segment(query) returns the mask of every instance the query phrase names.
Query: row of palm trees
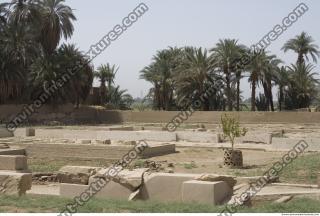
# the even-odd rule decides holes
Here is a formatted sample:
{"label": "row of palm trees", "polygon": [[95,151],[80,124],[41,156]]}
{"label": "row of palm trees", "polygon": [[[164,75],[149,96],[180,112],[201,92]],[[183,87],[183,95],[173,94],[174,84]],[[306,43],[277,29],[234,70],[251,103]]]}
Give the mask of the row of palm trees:
{"label": "row of palm trees", "polygon": [[[282,48],[284,52],[293,51],[298,55],[297,62],[286,67],[280,59],[264,50],[250,49],[243,45],[234,39],[228,39],[220,40],[213,48],[208,51],[206,49],[191,47],[182,47],[184,48],[171,47],[157,52],[153,58],[151,64],[144,68],[140,73],[140,78],[152,83],[153,87],[150,90],[148,96],[152,101],[154,109],[163,110],[171,110],[182,109],[189,105],[211,89],[211,96],[203,99],[201,107],[202,110],[226,110],[230,111],[235,110],[239,111],[245,109],[242,99],[241,94],[240,82],[242,78],[247,77],[251,85],[251,110],[275,111],[273,91],[273,87],[277,86],[278,90],[278,109],[281,110],[285,109],[289,110],[309,107],[317,97],[318,81],[314,72],[314,66],[308,62],[310,58],[316,63],[319,56],[319,48],[314,42],[311,36],[304,32],[286,42]],[[263,94],[258,97],[256,95],[257,88],[261,86],[263,90]],[[259,106],[263,100],[265,106]]]}
{"label": "row of palm trees", "polygon": [[[34,100],[59,79],[64,77],[68,71],[74,68],[78,68],[73,76],[49,98],[47,102],[56,105],[72,102],[77,107],[85,101],[91,90],[94,77],[100,79],[101,83],[100,100],[99,104],[104,105],[107,103],[112,104],[117,108],[127,108],[133,99],[130,95],[126,94],[126,90],[120,90],[119,86],[113,86],[115,75],[118,69],[114,66],[108,64],[100,66],[95,73],[93,66],[85,56],[75,45],[69,44],[64,44],[60,45],[62,39],[68,39],[73,35],[74,29],[73,23],[76,19],[71,8],[65,4],[65,0],[13,0],[10,2],[0,4],[0,104],[9,103],[28,103]],[[104,85],[108,81],[108,88]]]}

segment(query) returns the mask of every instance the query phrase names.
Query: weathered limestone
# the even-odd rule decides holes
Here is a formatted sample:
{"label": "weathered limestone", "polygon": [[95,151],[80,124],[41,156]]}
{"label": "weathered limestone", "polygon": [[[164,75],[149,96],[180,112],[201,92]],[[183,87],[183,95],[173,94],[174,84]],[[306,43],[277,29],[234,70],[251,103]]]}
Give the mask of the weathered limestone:
{"label": "weathered limestone", "polygon": [[194,203],[207,204],[216,205],[221,204],[227,200],[228,199],[229,199],[232,194],[232,190],[226,182],[221,181],[213,182],[204,181],[190,180],[192,181],[187,181],[182,184],[182,200],[183,202]]}
{"label": "weathered limestone", "polygon": [[[124,199],[127,200],[131,194],[133,192],[132,191],[125,187],[119,184],[112,181],[109,181],[95,196],[95,197],[100,198]],[[60,185],[60,196],[66,197],[69,198],[73,198],[76,196],[78,196],[85,191],[89,189],[90,185],[67,184],[66,184],[64,183]],[[95,183],[91,182],[93,188],[94,184]]]}
{"label": "weathered limestone", "polygon": [[27,190],[30,190],[32,185],[32,174],[30,173],[22,173],[12,172],[0,171],[0,194],[11,195],[18,195],[20,196],[25,194]]}
{"label": "weathered limestone", "polygon": [[209,132],[204,132],[198,133],[200,132],[184,131],[177,131],[176,134],[177,134],[177,138],[178,140],[182,140],[190,142],[195,142],[208,143],[212,143],[216,142],[217,138],[217,134],[216,134]]}
{"label": "weathered limestone", "polygon": [[[119,172],[116,176],[112,178],[112,182],[113,181],[127,188],[132,191],[134,191],[140,187],[143,182],[143,174],[149,170],[148,168],[138,168],[140,169],[128,170],[126,169]],[[102,169],[98,171],[96,175],[90,177],[89,180],[89,184],[98,180],[99,179],[106,179],[106,173],[108,173],[108,168],[104,169]]]}
{"label": "weathered limestone", "polygon": [[162,144],[164,145],[150,146],[143,151],[140,156],[143,158],[146,158],[158,156],[169,154],[175,153],[176,151],[175,146],[176,148],[175,144]]}
{"label": "weathered limestone", "polygon": [[134,128],[132,127],[127,126],[125,127],[114,127],[108,129],[111,131],[134,131]]}
{"label": "weathered limestone", "polygon": [[195,178],[200,176],[196,174],[182,174],[174,173],[176,174],[162,173],[153,173],[148,176],[145,176],[144,180],[145,180],[143,185],[140,189],[140,193],[141,199],[146,200],[152,200],[168,202],[173,201],[178,202],[182,202],[182,186],[183,182],[195,179]]}
{"label": "weathered limestone", "polygon": [[26,136],[29,137],[35,136],[35,129],[33,128],[26,128]]}
{"label": "weathered limestone", "polygon": [[27,158],[26,156],[18,155],[0,155],[0,170],[27,170],[28,168],[27,162]]}
{"label": "weathered limestone", "polygon": [[60,183],[80,184],[87,185],[89,181],[90,176],[92,176],[96,174],[98,170],[102,169],[97,167],[77,166],[65,166],[60,169],[58,175],[57,173],[57,178]]}
{"label": "weathered limestone", "polygon": [[110,139],[115,141],[132,140],[146,140],[153,141],[166,142],[177,141],[177,138],[176,133],[169,132],[165,131],[98,131],[97,130],[95,139]]}
{"label": "weathered limestone", "polygon": [[75,143],[80,144],[91,144],[91,140],[81,139],[79,139],[75,141],[77,142]]}
{"label": "weathered limestone", "polygon": [[272,142],[272,134],[270,133],[259,133],[257,134],[253,132],[248,132],[245,136],[237,138],[234,140],[238,143],[254,143],[271,144]]}
{"label": "weathered limestone", "polygon": [[318,182],[318,186],[320,189],[320,173],[318,173],[317,184]]}
{"label": "weathered limestone", "polygon": [[227,176],[223,176],[211,174],[205,174],[195,179],[196,180],[200,181],[215,182],[222,181],[226,183],[229,187],[229,188],[234,189],[232,188],[236,185],[237,181],[233,178],[235,177]]}
{"label": "weathered limestone", "polygon": [[110,145],[111,144],[111,140],[107,139],[105,140],[95,140],[94,143],[97,144]]}
{"label": "weathered limestone", "polygon": [[15,135],[13,133],[9,131],[5,128],[0,127],[0,138],[12,137]]}
{"label": "weathered limestone", "polygon": [[14,149],[8,148],[10,149],[0,149],[0,155],[24,155],[26,154],[26,150],[24,149]]}

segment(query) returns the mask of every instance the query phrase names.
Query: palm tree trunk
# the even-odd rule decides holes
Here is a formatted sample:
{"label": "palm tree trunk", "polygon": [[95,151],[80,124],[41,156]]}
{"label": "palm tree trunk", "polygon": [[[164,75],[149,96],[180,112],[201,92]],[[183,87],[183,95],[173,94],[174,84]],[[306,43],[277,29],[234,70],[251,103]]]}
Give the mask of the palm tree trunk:
{"label": "palm tree trunk", "polygon": [[267,102],[267,111],[271,110],[270,109],[270,97],[267,84],[268,83],[264,82],[262,84],[263,86],[264,94],[266,98]]}
{"label": "palm tree trunk", "polygon": [[269,83],[269,97],[270,101],[269,101],[272,113],[273,112],[276,111],[274,109],[273,96],[272,89],[272,85],[273,84]]}
{"label": "palm tree trunk", "polygon": [[297,63],[298,65],[302,65],[304,62],[304,58],[302,53],[299,53],[298,56]]}
{"label": "palm tree trunk", "polygon": [[240,78],[237,78],[237,103],[236,107],[237,111],[240,111]]}
{"label": "palm tree trunk", "polygon": [[256,101],[255,103],[256,95],[256,80],[252,80],[252,85],[251,100],[251,111],[256,111]]}
{"label": "palm tree trunk", "polygon": [[279,88],[279,110],[282,111],[282,107],[283,97],[283,90],[281,85]]}
{"label": "palm tree trunk", "polygon": [[233,106],[232,108],[231,92],[230,79],[230,74],[228,68],[225,69],[226,79],[227,95],[227,99],[228,111],[232,111]]}

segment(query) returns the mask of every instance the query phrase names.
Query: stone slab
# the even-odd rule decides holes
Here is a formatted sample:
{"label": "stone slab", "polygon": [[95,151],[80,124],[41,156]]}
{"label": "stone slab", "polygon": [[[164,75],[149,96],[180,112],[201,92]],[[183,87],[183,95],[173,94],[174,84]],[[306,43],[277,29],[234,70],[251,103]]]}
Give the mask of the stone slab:
{"label": "stone slab", "polygon": [[176,132],[177,136],[177,139],[189,142],[193,142],[210,143],[215,143],[217,140],[217,134],[212,133],[208,132],[202,132],[184,131],[178,131]]}
{"label": "stone slab", "polygon": [[227,183],[222,181],[214,182],[201,181],[195,180],[190,180],[192,181],[187,181],[183,183],[182,188],[182,200],[183,202],[204,204],[215,205],[223,204],[226,200],[230,198],[232,194],[232,190],[228,185]]}
{"label": "stone slab", "polygon": [[26,153],[25,149],[0,149],[0,155],[26,155]]}
{"label": "stone slab", "polygon": [[143,186],[140,189],[140,193],[141,199],[146,200],[156,201],[169,202],[182,202],[182,186],[183,182],[187,181],[192,180],[200,176],[201,175],[195,174],[188,174],[176,173],[172,174],[168,173],[153,173],[148,176],[145,175],[144,182]]}
{"label": "stone slab", "polygon": [[87,185],[89,181],[89,178],[97,173],[101,168],[96,167],[80,166],[63,166],[59,171],[57,175],[57,178],[60,183],[79,184]]}
{"label": "stone slab", "polygon": [[162,144],[164,145],[150,146],[147,148],[141,153],[141,157],[143,158],[147,158],[151,157],[160,156],[168,154],[171,154],[176,152],[176,145],[174,144]]}
{"label": "stone slab", "polygon": [[26,156],[18,155],[0,155],[0,170],[27,170],[28,168],[27,162],[27,158]]}
{"label": "stone slab", "polygon": [[134,128],[133,127],[125,126],[127,127],[123,126],[125,127],[112,127],[108,129],[111,131],[134,131]]}
{"label": "stone slab", "polygon": [[[125,187],[117,183],[111,181],[95,195],[95,197],[100,198],[104,198],[119,199],[128,200],[129,197],[132,192],[132,191]],[[68,184],[64,183],[60,185],[60,196],[69,198],[73,198],[76,196],[78,196],[85,191],[89,189],[89,185]]]}
{"label": "stone slab", "polygon": [[26,137],[30,137],[35,136],[35,129],[33,128],[26,128]]}
{"label": "stone slab", "polygon": [[32,185],[32,174],[30,173],[22,173],[12,172],[0,171],[0,194],[11,195],[18,195],[20,196],[25,194],[27,190],[30,190]]}

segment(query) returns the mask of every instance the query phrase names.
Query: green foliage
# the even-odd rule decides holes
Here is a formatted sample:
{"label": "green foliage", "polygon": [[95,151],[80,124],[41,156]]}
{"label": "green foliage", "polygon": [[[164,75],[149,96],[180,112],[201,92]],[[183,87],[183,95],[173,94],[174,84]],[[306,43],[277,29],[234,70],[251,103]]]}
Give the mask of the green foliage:
{"label": "green foliage", "polygon": [[[123,200],[101,199],[94,198],[78,209],[78,213],[156,213],[217,213],[221,212],[225,209],[224,205],[220,206],[208,205],[193,203],[177,203],[175,202],[165,203],[146,201],[129,201]],[[0,212],[6,213],[9,212],[14,213],[19,212],[30,213],[59,212],[63,210],[68,203],[72,202],[72,199],[63,198],[58,196],[32,195],[28,195],[23,197],[9,196],[0,196]],[[302,198],[294,198],[293,200],[287,203],[279,204],[268,202],[264,202],[256,206],[250,208],[242,207],[237,208],[239,213],[249,213],[253,212],[260,213],[316,213],[320,211],[320,202],[314,199]]]}
{"label": "green foliage", "polygon": [[240,125],[239,121],[233,116],[230,116],[226,114],[223,116],[221,116],[221,123],[224,136],[229,138],[231,142],[232,146],[232,151],[234,148],[234,141],[236,137],[246,136],[245,135],[249,129],[245,128],[241,128]]}

